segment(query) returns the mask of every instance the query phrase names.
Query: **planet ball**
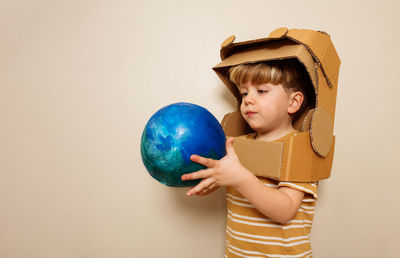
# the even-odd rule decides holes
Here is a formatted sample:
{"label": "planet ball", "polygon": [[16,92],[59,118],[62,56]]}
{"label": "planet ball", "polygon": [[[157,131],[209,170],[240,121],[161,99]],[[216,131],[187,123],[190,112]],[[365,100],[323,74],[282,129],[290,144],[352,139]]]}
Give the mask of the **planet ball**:
{"label": "planet ball", "polygon": [[224,132],[219,122],[209,111],[202,107],[194,104],[181,102],[169,105],[162,108],[152,115],[145,127],[141,139],[141,156],[144,165],[151,176],[163,184],[168,186],[179,187],[192,186],[198,184],[200,180],[181,181],[181,175],[204,169],[205,167],[190,160],[190,156],[194,154],[213,159],[221,159],[226,153],[225,145],[226,139]]}

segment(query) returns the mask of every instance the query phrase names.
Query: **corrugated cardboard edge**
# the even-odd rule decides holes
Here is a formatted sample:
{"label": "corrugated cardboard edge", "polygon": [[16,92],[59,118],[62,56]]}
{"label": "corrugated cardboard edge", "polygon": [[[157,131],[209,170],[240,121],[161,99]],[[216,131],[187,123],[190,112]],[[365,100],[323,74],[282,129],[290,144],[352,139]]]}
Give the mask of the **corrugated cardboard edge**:
{"label": "corrugated cardboard edge", "polygon": [[313,114],[315,111],[315,109],[310,109],[312,110],[309,110],[302,121],[303,121],[301,125],[301,130],[300,130],[301,132],[310,130],[311,128],[311,123],[313,115]]}
{"label": "corrugated cardboard edge", "polygon": [[229,79],[226,75],[228,68],[239,64],[269,61],[287,59],[297,59],[303,66],[307,72],[314,87],[314,91],[317,92],[318,86],[318,71],[317,71],[314,59],[305,46],[293,42],[287,39],[285,42],[268,42],[268,48],[257,48],[243,52],[237,51],[212,68],[236,98],[240,101],[241,96],[237,88]]}
{"label": "corrugated cardboard edge", "polygon": [[341,62],[339,58],[336,50],[331,40],[330,35],[325,32],[319,31],[315,33],[316,31],[311,30],[297,29],[292,29],[285,35],[290,39],[296,42],[305,46],[309,51],[314,58],[318,65],[320,66],[329,87],[332,87],[333,85],[337,85],[338,73],[338,69],[334,69],[334,67],[339,67]]}

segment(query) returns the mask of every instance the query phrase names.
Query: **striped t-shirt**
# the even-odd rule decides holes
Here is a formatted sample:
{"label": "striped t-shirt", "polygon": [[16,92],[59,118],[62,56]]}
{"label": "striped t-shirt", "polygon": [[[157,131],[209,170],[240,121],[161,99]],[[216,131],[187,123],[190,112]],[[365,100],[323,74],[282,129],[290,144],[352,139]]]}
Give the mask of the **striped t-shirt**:
{"label": "striped t-shirt", "polygon": [[[280,224],[269,219],[255,208],[252,204],[237,191],[231,187],[227,187],[227,210],[226,241],[225,257],[231,258],[236,257],[312,257],[312,253],[310,239],[310,233],[313,220],[314,212],[317,196],[317,183],[302,183],[280,182],[266,178],[258,177],[267,187],[278,188],[282,186],[293,188],[305,193],[302,203],[297,213],[293,219],[286,224]],[[286,137],[279,140],[283,141]]]}

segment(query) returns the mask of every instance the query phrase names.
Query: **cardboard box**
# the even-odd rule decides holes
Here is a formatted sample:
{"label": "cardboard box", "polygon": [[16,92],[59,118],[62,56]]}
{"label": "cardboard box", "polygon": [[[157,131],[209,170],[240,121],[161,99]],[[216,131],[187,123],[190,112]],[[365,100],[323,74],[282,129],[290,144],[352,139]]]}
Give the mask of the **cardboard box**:
{"label": "cardboard box", "polygon": [[309,76],[315,91],[316,97],[315,107],[311,107],[295,122],[294,127],[301,132],[282,143],[259,141],[237,138],[234,143],[234,147],[242,164],[256,175],[270,178],[281,181],[306,182],[312,182],[328,178],[330,175],[333,159],[335,140],[333,133],[340,60],[329,35],[323,32],[309,30],[280,28],[272,32],[267,38],[234,43],[235,37],[231,36],[222,43],[220,53],[222,61],[217,65],[213,69],[238,101],[238,110],[225,115],[222,125],[227,136],[235,137],[253,132],[240,114],[241,95],[236,86],[230,81],[227,73],[230,67],[241,64],[295,58],[303,64]]}

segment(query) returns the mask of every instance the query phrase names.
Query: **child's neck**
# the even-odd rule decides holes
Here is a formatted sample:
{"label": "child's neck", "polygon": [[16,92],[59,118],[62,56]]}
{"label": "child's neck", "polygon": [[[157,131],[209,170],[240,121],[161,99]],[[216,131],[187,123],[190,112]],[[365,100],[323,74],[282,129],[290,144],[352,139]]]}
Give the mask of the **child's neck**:
{"label": "child's neck", "polygon": [[294,130],[293,126],[291,124],[289,125],[272,131],[264,132],[257,132],[256,140],[268,141],[272,141],[277,140],[285,136]]}

